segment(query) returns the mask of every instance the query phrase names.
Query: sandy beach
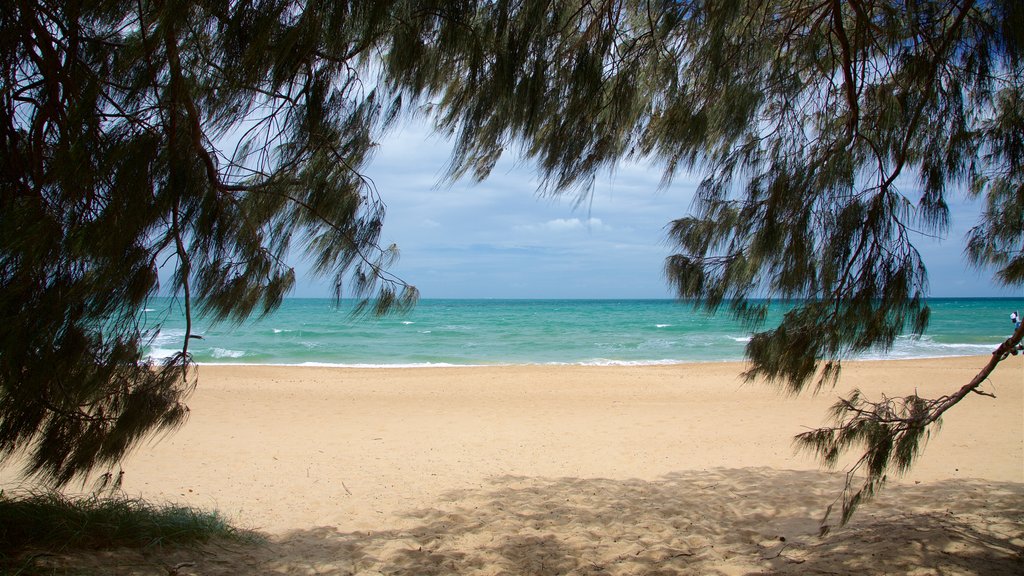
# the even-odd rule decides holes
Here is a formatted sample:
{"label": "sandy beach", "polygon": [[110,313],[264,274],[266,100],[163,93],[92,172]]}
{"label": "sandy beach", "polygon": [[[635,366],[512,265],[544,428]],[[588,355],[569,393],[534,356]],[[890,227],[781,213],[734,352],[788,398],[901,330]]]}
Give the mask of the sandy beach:
{"label": "sandy beach", "polygon": [[[912,471],[895,480],[847,526],[819,539],[819,519],[839,494],[844,472],[824,472],[810,455],[794,453],[793,435],[823,423],[827,408],[848,389],[859,388],[872,397],[918,392],[925,397],[951,393],[977,373],[985,357],[846,363],[838,388],[793,398],[761,383],[743,384],[740,363],[629,367],[540,366],[378,369],[291,367],[202,366],[186,427],[145,446],[124,464],[126,494],[218,510],[238,525],[267,534],[266,544],[213,546],[204,550],[115,554],[89,559],[118,573],[193,574],[1011,574],[1024,573],[1024,369],[1021,357],[1007,359],[983,388],[997,398],[971,395],[949,413]],[[0,479],[8,491],[18,483],[9,469]]]}

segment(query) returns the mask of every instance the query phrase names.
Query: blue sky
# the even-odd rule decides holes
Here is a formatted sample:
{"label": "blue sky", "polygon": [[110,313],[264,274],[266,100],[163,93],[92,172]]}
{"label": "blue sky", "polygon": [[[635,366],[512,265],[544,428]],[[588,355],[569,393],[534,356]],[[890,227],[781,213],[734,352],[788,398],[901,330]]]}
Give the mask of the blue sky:
{"label": "blue sky", "polygon": [[[533,167],[505,157],[485,182],[477,184],[467,180],[439,187],[441,174],[449,158],[451,145],[422,126],[407,126],[385,139],[367,171],[388,207],[381,244],[397,243],[402,257],[391,270],[420,289],[423,298],[672,298],[663,274],[664,259],[672,253],[665,234],[669,221],[688,214],[697,178],[679,175],[669,188],[659,188],[661,170],[658,166],[628,165],[599,180],[589,201],[577,206],[571,196],[556,199],[539,197]],[[987,274],[970,269],[963,256],[963,236],[977,219],[978,203],[958,197],[949,199],[953,220],[946,240],[915,239],[928,267],[932,296],[1020,296],[1022,291],[997,287]],[[327,282],[309,277],[301,261],[296,267],[300,279],[293,296],[308,297],[330,296]]]}

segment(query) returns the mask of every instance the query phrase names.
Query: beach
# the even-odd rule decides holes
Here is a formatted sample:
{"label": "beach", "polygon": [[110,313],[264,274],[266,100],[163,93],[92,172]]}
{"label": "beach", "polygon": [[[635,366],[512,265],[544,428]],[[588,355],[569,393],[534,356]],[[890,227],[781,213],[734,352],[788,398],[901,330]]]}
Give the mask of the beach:
{"label": "beach", "polygon": [[[984,366],[985,357],[848,362],[837,388],[793,397],[761,382],[742,382],[743,363],[699,363],[657,366],[520,366],[357,369],[280,366],[201,366],[186,426],[144,445],[123,464],[125,494],[218,510],[238,526],[266,534],[266,543],[217,545],[202,550],[129,553],[83,560],[109,566],[114,573],[145,573],[153,565],[172,566],[175,574],[753,574],[765,573],[1018,574],[1024,571],[1024,370],[1020,356],[1005,360],[982,389],[997,398],[971,394],[947,414],[914,467],[861,509],[850,524],[819,538],[819,520],[841,492],[844,470],[824,471],[811,455],[794,452],[793,435],[825,423],[827,408],[850,389],[859,388],[870,398],[914,393],[931,398],[954,392]],[[3,470],[4,489],[17,489],[12,470]]]}

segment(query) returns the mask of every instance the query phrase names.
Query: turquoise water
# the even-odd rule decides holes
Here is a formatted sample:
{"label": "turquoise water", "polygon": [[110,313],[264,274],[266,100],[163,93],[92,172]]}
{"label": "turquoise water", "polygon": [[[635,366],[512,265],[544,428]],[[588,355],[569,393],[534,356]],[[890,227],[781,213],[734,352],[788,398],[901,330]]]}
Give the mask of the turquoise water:
{"label": "turquoise water", "polygon": [[[336,307],[330,299],[289,299],[271,316],[237,326],[227,323],[213,326],[201,319],[194,321],[194,332],[203,337],[190,343],[190,351],[198,363],[375,366],[549,364],[620,365],[740,360],[750,333],[725,310],[712,317],[685,304],[667,300],[636,301],[554,300],[423,300],[408,314],[381,318],[352,316],[346,304]],[[930,301],[932,321],[922,338],[901,337],[890,352],[871,354],[871,358],[903,358],[987,354],[1013,331],[1008,315],[1015,309],[1024,310],[1024,299],[940,299]],[[148,323],[162,322],[162,328],[147,351],[155,360],[172,354],[184,335],[184,318],[176,301],[156,298],[145,311]],[[769,321],[781,314],[781,307],[773,309]]]}

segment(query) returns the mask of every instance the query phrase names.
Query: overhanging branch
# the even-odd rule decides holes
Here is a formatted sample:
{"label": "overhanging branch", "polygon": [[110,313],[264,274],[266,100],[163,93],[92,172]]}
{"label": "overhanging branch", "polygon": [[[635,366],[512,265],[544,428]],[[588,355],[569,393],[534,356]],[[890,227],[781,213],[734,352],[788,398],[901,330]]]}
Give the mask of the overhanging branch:
{"label": "overhanging branch", "polygon": [[[835,425],[811,430],[795,437],[798,447],[813,452],[826,467],[834,467],[841,455],[854,448],[863,449],[862,454],[847,471],[845,487],[837,501],[842,501],[842,525],[847,522],[859,504],[872,496],[885,481],[890,472],[903,473],[913,464],[921,446],[921,441],[929,438],[931,426],[938,425],[943,414],[972,393],[995,398],[994,394],[979,389],[1001,362],[1022,350],[1021,342],[1024,337],[1024,324],[1020,324],[1014,333],[995,349],[985,366],[966,384],[954,393],[934,399],[922,398],[916,395],[894,398],[883,397],[880,401],[867,400],[856,390],[847,398],[842,398],[831,408]],[[830,529],[826,522],[833,507],[829,506],[822,523],[822,535]],[[863,472],[863,480],[857,482]]]}

